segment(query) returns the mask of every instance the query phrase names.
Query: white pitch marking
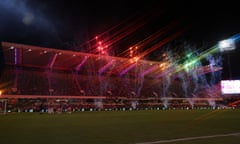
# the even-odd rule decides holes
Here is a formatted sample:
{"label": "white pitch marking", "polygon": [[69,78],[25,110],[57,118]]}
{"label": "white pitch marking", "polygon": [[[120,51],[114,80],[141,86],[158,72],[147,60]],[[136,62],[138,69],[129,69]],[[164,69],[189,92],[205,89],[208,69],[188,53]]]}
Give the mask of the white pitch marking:
{"label": "white pitch marking", "polygon": [[214,135],[204,136],[192,137],[188,137],[175,139],[161,140],[157,141],[147,142],[135,143],[138,144],[155,144],[168,143],[175,142],[184,141],[195,140],[202,139],[206,139],[220,137],[235,136],[236,136],[240,135],[240,133],[231,133],[227,134],[220,134]]}

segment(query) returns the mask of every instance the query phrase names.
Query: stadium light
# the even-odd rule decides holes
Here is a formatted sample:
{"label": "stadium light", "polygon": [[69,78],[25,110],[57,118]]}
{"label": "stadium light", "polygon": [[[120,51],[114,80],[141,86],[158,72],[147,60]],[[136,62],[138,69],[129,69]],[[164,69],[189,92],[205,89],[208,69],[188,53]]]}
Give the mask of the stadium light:
{"label": "stadium light", "polygon": [[235,49],[235,44],[233,39],[225,39],[227,40],[223,40],[218,43],[218,48],[219,48],[221,52],[228,51],[236,50]]}

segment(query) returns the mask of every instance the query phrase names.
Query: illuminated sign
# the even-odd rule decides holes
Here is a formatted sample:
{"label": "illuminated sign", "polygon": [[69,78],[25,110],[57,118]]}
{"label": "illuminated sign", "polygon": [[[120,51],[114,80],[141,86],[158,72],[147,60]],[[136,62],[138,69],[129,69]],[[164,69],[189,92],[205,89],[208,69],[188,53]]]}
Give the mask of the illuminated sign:
{"label": "illuminated sign", "polygon": [[240,94],[240,80],[222,80],[221,83],[221,88],[222,94]]}

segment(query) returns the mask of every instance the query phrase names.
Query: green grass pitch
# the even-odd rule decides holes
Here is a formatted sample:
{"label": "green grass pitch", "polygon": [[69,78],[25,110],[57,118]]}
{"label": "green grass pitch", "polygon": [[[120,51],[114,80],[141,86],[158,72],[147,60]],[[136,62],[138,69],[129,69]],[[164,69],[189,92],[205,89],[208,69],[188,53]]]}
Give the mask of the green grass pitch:
{"label": "green grass pitch", "polygon": [[153,144],[149,142],[193,137],[219,135],[224,135],[217,137],[212,137],[200,139],[194,139],[171,142],[167,141],[168,143],[175,144],[235,144],[239,144],[240,140],[240,135],[234,135],[224,136],[225,134],[236,133],[240,133],[240,109],[222,109],[220,110],[153,110],[131,111],[106,111],[84,112],[77,112],[70,114],[50,114],[28,113],[12,113],[5,115],[0,115],[0,143],[3,144],[133,144],[140,143]]}

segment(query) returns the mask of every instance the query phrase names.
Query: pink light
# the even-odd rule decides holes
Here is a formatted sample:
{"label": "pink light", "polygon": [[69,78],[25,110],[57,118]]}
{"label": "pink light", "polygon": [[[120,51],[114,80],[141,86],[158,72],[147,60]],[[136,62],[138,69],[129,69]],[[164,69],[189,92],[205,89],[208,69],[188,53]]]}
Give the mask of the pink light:
{"label": "pink light", "polygon": [[158,65],[154,65],[154,66],[146,70],[139,75],[142,76],[142,77],[151,72],[157,69],[158,67]]}
{"label": "pink light", "polygon": [[81,63],[78,64],[75,69],[77,71],[81,70],[80,69],[87,60],[88,58],[88,56],[85,56]]}
{"label": "pink light", "polygon": [[133,68],[138,64],[137,63],[130,65],[130,66],[123,70],[120,74],[120,76],[122,76],[127,73],[127,72]]}
{"label": "pink light", "polygon": [[53,56],[49,65],[50,69],[51,68],[53,67],[56,60],[58,54],[54,54],[54,56]]}
{"label": "pink light", "polygon": [[98,71],[100,75],[112,65],[113,61],[112,59],[112,61],[105,65],[100,69],[98,70],[100,71]]}

